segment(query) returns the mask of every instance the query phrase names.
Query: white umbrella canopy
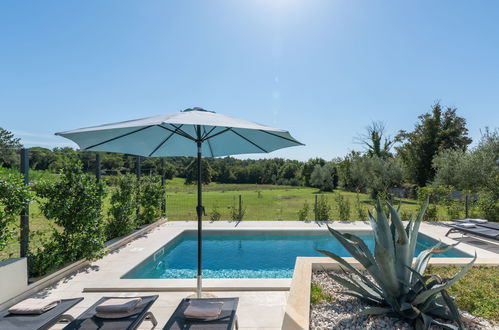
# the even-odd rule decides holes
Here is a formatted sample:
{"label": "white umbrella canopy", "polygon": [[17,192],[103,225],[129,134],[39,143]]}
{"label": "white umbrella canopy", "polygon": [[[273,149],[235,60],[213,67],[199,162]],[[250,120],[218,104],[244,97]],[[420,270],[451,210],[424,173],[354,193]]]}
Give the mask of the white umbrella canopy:
{"label": "white umbrella canopy", "polygon": [[114,152],[150,157],[185,156],[197,156],[198,198],[198,204],[196,208],[198,221],[198,259],[197,282],[197,296],[201,298],[202,282],[202,218],[204,211],[202,202],[201,167],[201,156],[213,157],[253,153],[268,153],[272,151],[288,147],[304,145],[291,136],[288,131],[230,117],[200,108],[192,108],[176,113],[91,127],[56,133],[77,143],[82,150]]}
{"label": "white umbrella canopy", "polygon": [[[253,153],[266,153],[287,147],[303,145],[286,131],[252,122],[234,118],[197,108],[185,110],[181,112],[91,127],[56,133],[77,143],[82,150],[117,152],[148,157],[189,156],[197,156],[196,141],[206,142],[202,149],[202,156],[213,157]],[[199,137],[197,129],[201,128]]]}

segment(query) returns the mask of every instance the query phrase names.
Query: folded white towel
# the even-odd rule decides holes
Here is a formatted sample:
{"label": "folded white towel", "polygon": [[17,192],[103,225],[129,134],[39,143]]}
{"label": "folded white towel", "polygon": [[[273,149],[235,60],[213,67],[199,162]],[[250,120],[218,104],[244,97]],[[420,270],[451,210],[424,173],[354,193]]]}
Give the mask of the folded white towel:
{"label": "folded white towel", "polygon": [[462,223],[460,224],[457,225],[464,228],[475,228],[476,226],[475,224],[471,223]]}
{"label": "folded white towel", "polygon": [[188,306],[184,312],[184,316],[188,318],[206,319],[207,318],[217,318],[220,314],[223,306],[223,302],[211,302],[200,300],[191,300]]}
{"label": "folded white towel", "polygon": [[43,299],[29,298],[13,306],[8,309],[9,313],[14,314],[41,314],[55,307],[60,303],[60,299]]}
{"label": "folded white towel", "polygon": [[96,307],[96,312],[101,313],[129,313],[142,301],[141,298],[112,298],[103,302]]}

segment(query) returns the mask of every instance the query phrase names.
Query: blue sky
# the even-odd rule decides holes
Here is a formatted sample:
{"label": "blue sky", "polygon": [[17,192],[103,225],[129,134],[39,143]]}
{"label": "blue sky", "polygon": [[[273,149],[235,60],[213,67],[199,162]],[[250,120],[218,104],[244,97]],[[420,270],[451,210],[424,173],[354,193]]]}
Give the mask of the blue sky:
{"label": "blue sky", "polygon": [[329,159],[362,147],[354,143],[354,137],[373,120],[385,121],[388,132],[394,136],[399,129],[411,129],[417,121],[417,116],[427,111],[436,100],[458,109],[458,114],[467,118],[471,138],[478,140],[481,128],[499,126],[499,1],[356,1],[316,0],[104,1],[7,1],[0,1],[0,126],[12,131],[29,146],[60,146],[68,144],[67,140],[52,135],[58,131],[179,111],[188,107],[199,106],[225,114],[286,129],[307,146],[285,149],[269,155],[302,160],[318,156]]}

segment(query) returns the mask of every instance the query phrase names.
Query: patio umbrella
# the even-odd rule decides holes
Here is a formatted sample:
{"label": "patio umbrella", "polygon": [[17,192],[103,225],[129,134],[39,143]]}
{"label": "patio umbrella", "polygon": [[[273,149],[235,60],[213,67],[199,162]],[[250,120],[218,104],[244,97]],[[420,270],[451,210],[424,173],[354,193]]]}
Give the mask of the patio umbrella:
{"label": "patio umbrella", "polygon": [[201,156],[213,157],[252,153],[266,153],[283,148],[294,146],[304,145],[291,136],[288,131],[230,117],[200,108],[192,108],[176,113],[156,116],[57,133],[56,134],[74,141],[83,150],[114,152],[150,157],[185,156],[192,156],[197,157],[197,167],[198,199],[196,208],[198,224],[198,259],[197,282],[197,296],[201,297],[202,279],[202,218],[204,211],[202,203]]}

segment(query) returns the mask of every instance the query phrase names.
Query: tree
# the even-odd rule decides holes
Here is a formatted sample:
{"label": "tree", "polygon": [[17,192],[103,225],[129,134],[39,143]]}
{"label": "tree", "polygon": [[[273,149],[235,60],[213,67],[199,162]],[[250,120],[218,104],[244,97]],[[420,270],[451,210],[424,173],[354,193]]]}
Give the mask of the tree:
{"label": "tree", "polygon": [[15,138],[11,132],[0,127],[0,166],[11,168],[18,167],[20,160],[19,161],[18,149],[22,148],[19,138]]}
{"label": "tree", "polygon": [[310,181],[312,172],[314,171],[315,167],[317,164],[321,166],[325,165],[326,161],[323,159],[319,158],[315,158],[313,159],[309,159],[303,166],[302,173],[302,177],[304,181],[303,184],[306,186],[311,186]]}
{"label": "tree", "polygon": [[462,190],[468,190],[478,194],[478,201],[481,212],[481,216],[489,220],[499,221],[499,128],[492,131],[486,130],[482,135],[480,142],[477,147],[469,151],[447,149],[441,152],[434,158],[433,165],[436,171],[435,178],[433,182],[433,186],[450,185]]}
{"label": "tree", "polygon": [[433,159],[438,153],[446,149],[455,149],[466,150],[467,146],[471,143],[471,139],[467,136],[468,132],[465,119],[456,115],[456,108],[448,108],[443,112],[439,102],[432,107],[431,113],[426,113],[418,117],[420,121],[415,127],[412,132],[400,131],[396,137],[396,141],[402,144],[396,148],[405,166],[409,179],[420,186],[424,186],[434,178],[435,170],[432,165]]}
{"label": "tree", "polygon": [[330,162],[321,167],[318,163],[315,167],[311,175],[310,180],[310,186],[318,188],[324,191],[332,191],[337,188],[338,182],[338,177],[337,170],[334,163]]}
{"label": "tree", "polygon": [[[193,160],[186,168],[186,173],[185,184],[193,184],[197,183],[198,170],[197,169],[197,160]],[[206,159],[201,159],[201,178],[202,184],[209,184],[212,180],[213,170]]]}
{"label": "tree", "polygon": [[351,160],[351,173],[352,181],[356,183],[357,187],[355,188],[364,191],[368,191],[371,195],[371,197],[376,198],[378,194],[383,192],[386,193],[388,188],[400,185],[402,181],[402,169],[397,160],[393,158],[384,159],[376,156],[365,156],[361,157],[356,157]]}
{"label": "tree", "polygon": [[393,145],[395,141],[389,137],[385,136],[385,126],[383,122],[377,121],[373,121],[370,125],[366,127],[366,132],[359,135],[356,139],[358,143],[363,145],[366,150],[366,154],[370,156],[376,156],[382,158],[386,158],[391,156],[390,150]]}

